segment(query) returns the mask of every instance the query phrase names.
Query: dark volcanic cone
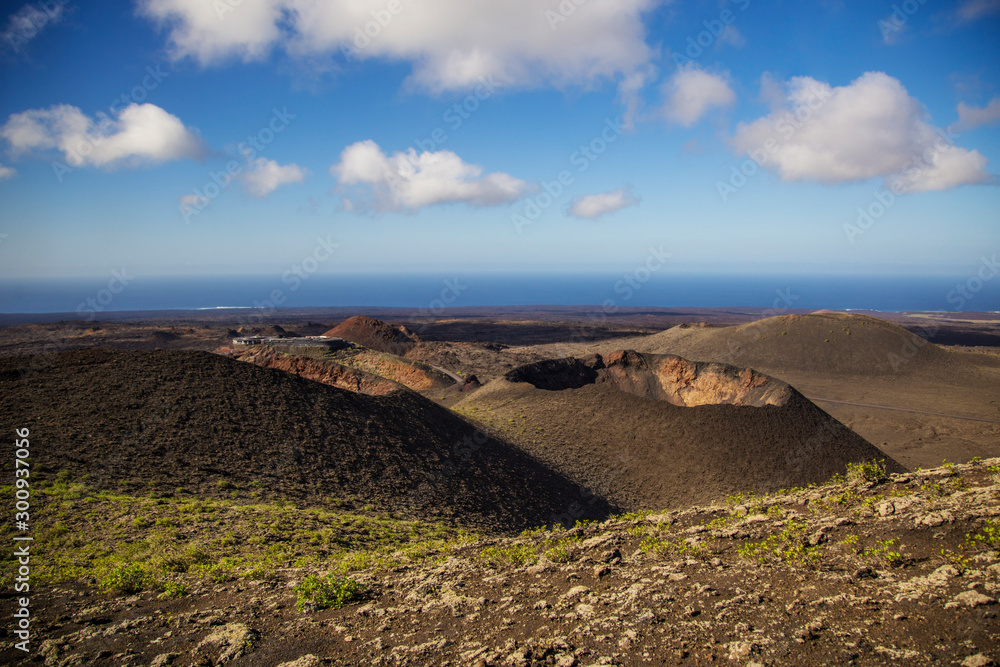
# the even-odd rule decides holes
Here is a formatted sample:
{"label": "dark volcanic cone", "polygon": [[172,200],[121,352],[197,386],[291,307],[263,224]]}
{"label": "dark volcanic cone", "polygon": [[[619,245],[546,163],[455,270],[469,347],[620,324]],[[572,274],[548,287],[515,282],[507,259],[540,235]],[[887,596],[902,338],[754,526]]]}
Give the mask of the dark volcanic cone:
{"label": "dark volcanic cone", "polygon": [[[282,372],[202,352],[127,352],[89,349],[31,358],[13,357],[0,360],[0,396],[4,404],[4,429],[30,427],[32,461],[51,476],[64,469],[91,485],[140,491],[171,492],[179,486],[204,495],[219,494],[223,479],[240,490],[256,490],[265,497],[291,497],[318,503],[351,497],[364,504],[426,518],[444,519],[492,530],[506,531],[544,524],[572,510],[578,517],[606,515],[608,506],[514,446],[483,433],[457,415],[408,390],[377,397],[354,393]],[[26,378],[19,371],[24,368],[34,369]]]}
{"label": "dark volcanic cone", "polygon": [[722,364],[693,362],[674,356],[621,351],[582,359],[568,358],[525,365],[490,383],[459,404],[458,409],[503,428],[510,423],[509,432],[523,447],[581,484],[591,487],[620,506],[637,509],[657,509],[718,500],[727,494],[741,491],[768,492],[788,487],[825,482],[836,473],[844,473],[847,463],[885,459],[888,471],[901,471],[903,467],[783,382],[754,371]]}

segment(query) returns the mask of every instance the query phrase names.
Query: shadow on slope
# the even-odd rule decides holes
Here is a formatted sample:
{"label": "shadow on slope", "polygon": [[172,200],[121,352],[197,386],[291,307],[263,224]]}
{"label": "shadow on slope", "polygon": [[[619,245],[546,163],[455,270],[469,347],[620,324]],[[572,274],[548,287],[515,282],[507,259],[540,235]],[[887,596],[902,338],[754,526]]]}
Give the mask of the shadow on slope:
{"label": "shadow on slope", "polygon": [[633,509],[656,509],[713,501],[727,494],[744,491],[764,492],[825,481],[845,469],[846,464],[885,458],[889,472],[903,471],[901,466],[785,383],[753,371],[716,364],[694,363],[675,357],[620,351],[609,355],[551,360],[516,369],[501,379],[494,380],[455,408],[500,429],[542,460],[622,507]]}
{"label": "shadow on slope", "polygon": [[[352,497],[360,504],[434,520],[446,520],[487,530],[508,531],[543,524],[575,507],[581,519],[607,515],[608,505],[510,444],[489,435],[449,411],[407,390],[379,397],[358,394],[282,372],[202,352],[77,350],[38,358],[0,359],[0,394],[5,406],[4,429],[30,427],[33,462],[50,473],[66,468],[92,486],[137,491],[173,492],[178,486],[205,495],[291,497],[319,504]],[[24,378],[19,371],[26,366],[34,371]]]}

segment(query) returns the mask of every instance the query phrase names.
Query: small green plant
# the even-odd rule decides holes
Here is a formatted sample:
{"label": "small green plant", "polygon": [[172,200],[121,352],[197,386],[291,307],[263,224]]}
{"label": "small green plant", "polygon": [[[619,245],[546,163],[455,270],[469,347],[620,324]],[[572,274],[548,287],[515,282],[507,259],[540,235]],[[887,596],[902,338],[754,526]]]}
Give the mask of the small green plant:
{"label": "small green plant", "polygon": [[970,533],[966,535],[966,543],[969,547],[976,548],[994,548],[1000,546],[1000,520],[986,520],[981,528],[976,533]]}
{"label": "small green plant", "polygon": [[104,592],[114,592],[132,595],[140,592],[151,582],[151,577],[141,565],[129,563],[116,566],[99,582],[100,589]]}
{"label": "small green plant", "polygon": [[573,546],[580,541],[580,536],[574,536],[561,539],[555,542],[546,541],[543,554],[551,561],[557,563],[568,563],[572,558],[573,550]]}
{"label": "small green plant", "polygon": [[170,581],[163,583],[163,591],[158,596],[159,599],[167,599],[183,597],[187,593],[187,588],[186,584]]}
{"label": "small green plant", "polygon": [[962,571],[968,569],[971,563],[971,557],[952,551],[943,549],[940,551],[941,557]]}
{"label": "small green plant", "polygon": [[895,549],[899,541],[895,539],[877,541],[875,546],[864,550],[860,554],[863,559],[881,562],[890,567],[895,567],[903,564],[904,558],[901,552]]}
{"label": "small green plant", "polygon": [[307,606],[319,610],[330,608],[338,609],[363,597],[366,590],[364,586],[349,577],[342,577],[331,574],[324,577],[309,575],[298,585],[294,589],[298,596],[297,607],[302,612]]}
{"label": "small green plant", "polygon": [[814,546],[808,545],[803,538],[806,524],[798,524],[793,521],[789,521],[782,533],[770,536],[758,542],[750,542],[739,547],[738,554],[744,559],[756,562],[762,565],[782,563],[791,566],[818,566],[822,558],[822,551],[819,545]]}
{"label": "small green plant", "polygon": [[534,561],[536,557],[536,551],[527,545],[514,544],[509,547],[487,547],[478,556],[479,560],[483,561],[492,567],[498,568],[508,566],[518,567]]}
{"label": "small green plant", "polygon": [[884,459],[860,463],[847,463],[847,481],[852,484],[876,484],[886,479],[887,475],[884,463]]}

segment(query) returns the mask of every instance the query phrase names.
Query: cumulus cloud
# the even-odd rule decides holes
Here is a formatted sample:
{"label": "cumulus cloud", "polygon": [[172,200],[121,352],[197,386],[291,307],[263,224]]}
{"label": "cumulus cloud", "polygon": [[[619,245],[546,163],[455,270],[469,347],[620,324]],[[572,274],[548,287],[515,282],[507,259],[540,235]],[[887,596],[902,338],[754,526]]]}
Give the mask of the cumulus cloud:
{"label": "cumulus cloud", "polygon": [[991,182],[995,178],[986,171],[987,159],[978,152],[953,145],[946,139],[943,131],[931,125],[921,104],[910,96],[898,80],[880,72],[868,72],[847,86],[834,87],[809,77],[796,77],[787,82],[784,105],[764,117],[738,125],[731,144],[736,150],[749,156],[763,167],[775,171],[785,181],[815,181],[826,184],[859,181],[882,176],[898,193],[948,189],[959,185]]}
{"label": "cumulus cloud", "polygon": [[47,27],[59,22],[63,16],[65,0],[50,0],[44,3],[34,4],[26,4],[9,16],[6,25],[0,35],[0,42],[16,53],[21,51],[30,41],[36,37]]}
{"label": "cumulus cloud", "polygon": [[959,120],[951,127],[956,131],[964,131],[973,129],[985,125],[995,124],[1000,122],[1000,97],[994,97],[986,106],[981,108],[968,105],[962,102],[958,103],[957,110]]}
{"label": "cumulus cloud", "polygon": [[167,29],[169,45],[174,58],[190,57],[205,65],[236,58],[245,61],[264,59],[275,47],[300,58],[335,53],[357,60],[376,58],[412,63],[411,83],[431,92],[467,88],[490,76],[506,85],[525,86],[587,84],[598,78],[623,76],[651,62],[655,52],[645,41],[644,14],[667,0],[589,0],[585,3],[538,2],[534,0],[400,0],[394,14],[382,0],[248,0],[238,4],[192,0],[141,0],[140,12]]}
{"label": "cumulus cloud", "polygon": [[639,200],[626,189],[622,188],[611,192],[588,195],[574,200],[569,208],[569,214],[575,217],[587,219],[593,219],[637,204]]}
{"label": "cumulus cloud", "polygon": [[63,153],[66,163],[72,166],[134,166],[144,162],[160,162],[184,158],[200,159],[207,152],[199,137],[189,129],[175,116],[152,104],[132,104],[120,111],[116,120],[102,113],[96,122],[76,107],[68,105],[57,105],[44,109],[35,109],[11,115],[0,131],[15,156],[31,151],[57,150]]}
{"label": "cumulus cloud", "polygon": [[964,22],[970,22],[989,15],[1000,13],[1000,0],[965,0],[957,10],[958,19]]}
{"label": "cumulus cloud", "polygon": [[17,172],[16,169],[9,167],[0,164],[0,181],[5,180],[11,178],[16,175]]}
{"label": "cumulus cloud", "polygon": [[[505,173],[496,172],[483,175],[481,166],[465,163],[452,151],[425,152],[417,153],[413,148],[387,156],[374,141],[365,140],[346,147],[340,157],[340,162],[330,168],[330,172],[343,185],[358,185],[371,197],[371,206],[377,210],[400,210],[415,211],[428,206],[451,203],[463,203],[484,207],[507,204],[518,199],[526,193],[528,186],[525,182]],[[346,197],[343,204],[349,211],[358,208],[358,202]]]}
{"label": "cumulus cloud", "polygon": [[262,158],[257,158],[250,163],[250,167],[247,171],[240,175],[240,179],[245,189],[254,196],[260,198],[265,197],[282,185],[304,181],[308,171],[295,164],[280,165],[275,161]]}
{"label": "cumulus cloud", "polygon": [[726,75],[710,73],[691,63],[679,68],[664,86],[666,101],[663,111],[666,117],[672,121],[685,127],[690,127],[699,121],[711,108],[728,106],[736,102],[735,94],[729,85]]}

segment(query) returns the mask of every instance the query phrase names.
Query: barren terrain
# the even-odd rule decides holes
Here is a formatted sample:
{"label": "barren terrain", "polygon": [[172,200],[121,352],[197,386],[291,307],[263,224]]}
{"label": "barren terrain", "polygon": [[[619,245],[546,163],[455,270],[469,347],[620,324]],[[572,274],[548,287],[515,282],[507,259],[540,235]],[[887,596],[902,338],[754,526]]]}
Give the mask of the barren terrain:
{"label": "barren terrain", "polygon": [[[858,314],[750,309],[623,309],[609,316],[582,307],[451,309],[447,318],[427,319],[399,309],[306,309],[254,321],[238,311],[109,314],[100,321],[77,322],[56,316],[0,316],[0,389],[4,429],[31,428],[32,661],[49,665],[471,665],[516,667],[662,664],[819,665],[949,664],[982,667],[1000,659],[996,614],[1000,575],[1000,341],[995,314]],[[232,346],[236,334],[279,336],[336,335],[355,342],[348,350]],[[13,559],[5,550],[0,612],[11,619]],[[5,642],[0,663],[25,659]],[[0,538],[10,544],[14,527],[2,524]]]}

